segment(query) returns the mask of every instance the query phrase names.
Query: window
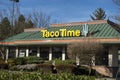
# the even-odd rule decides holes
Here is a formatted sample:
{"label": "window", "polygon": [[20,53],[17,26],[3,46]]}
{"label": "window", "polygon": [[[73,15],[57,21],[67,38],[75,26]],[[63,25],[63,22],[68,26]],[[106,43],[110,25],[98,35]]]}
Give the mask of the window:
{"label": "window", "polygon": [[118,63],[120,66],[120,49],[118,49]]}
{"label": "window", "polygon": [[29,51],[29,56],[37,56],[37,48],[31,48]]}
{"label": "window", "polygon": [[11,48],[10,47],[9,52],[8,58],[15,58],[16,55],[14,54],[16,54],[15,49],[16,48]]}
{"label": "window", "polygon": [[26,51],[25,49],[21,49],[19,52],[19,57],[25,57]]}
{"label": "window", "polygon": [[55,58],[60,59],[61,59],[62,55],[62,47],[53,47],[52,49],[53,59],[57,59]]}
{"label": "window", "polygon": [[49,54],[49,47],[41,47],[40,50],[40,58],[47,60],[48,60]]}

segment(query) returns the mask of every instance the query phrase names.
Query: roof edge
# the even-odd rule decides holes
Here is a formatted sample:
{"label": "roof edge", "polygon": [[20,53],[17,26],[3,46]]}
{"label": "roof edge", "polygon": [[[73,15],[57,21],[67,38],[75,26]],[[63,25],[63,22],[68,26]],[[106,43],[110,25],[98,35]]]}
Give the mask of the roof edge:
{"label": "roof edge", "polygon": [[24,29],[24,32],[30,32],[39,31],[44,29],[46,28],[27,28],[29,29]]}
{"label": "roof edge", "polygon": [[68,26],[73,26],[85,24],[96,24],[107,23],[109,21],[107,20],[97,20],[93,21],[83,22],[74,22],[66,23],[56,24],[52,24],[49,26],[53,27],[57,27]]}
{"label": "roof edge", "polygon": [[[50,43],[50,44],[53,43],[66,43],[77,42],[81,42],[87,40],[88,40],[88,38],[83,38],[81,39],[72,39],[62,40],[64,39],[60,40],[27,40],[21,41],[7,42],[0,42],[0,45],[19,45],[24,44],[22,45],[33,44],[40,44],[47,43],[45,44]],[[106,38],[108,39],[104,38],[89,38],[90,39],[89,40],[97,42],[99,42],[102,43],[100,42],[107,43],[120,43],[120,38]]]}
{"label": "roof edge", "polygon": [[120,34],[120,25],[109,20],[108,19],[108,24],[112,25],[112,27],[114,27]]}

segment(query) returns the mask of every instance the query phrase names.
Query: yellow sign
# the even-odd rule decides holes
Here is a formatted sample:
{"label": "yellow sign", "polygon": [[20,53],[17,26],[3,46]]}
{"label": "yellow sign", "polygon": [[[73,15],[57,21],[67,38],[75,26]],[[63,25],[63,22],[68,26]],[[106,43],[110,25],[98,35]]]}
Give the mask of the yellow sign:
{"label": "yellow sign", "polygon": [[41,30],[42,33],[42,37],[46,38],[59,37],[79,37],[81,34],[80,30],[71,30],[61,29],[58,31],[51,31],[45,30]]}

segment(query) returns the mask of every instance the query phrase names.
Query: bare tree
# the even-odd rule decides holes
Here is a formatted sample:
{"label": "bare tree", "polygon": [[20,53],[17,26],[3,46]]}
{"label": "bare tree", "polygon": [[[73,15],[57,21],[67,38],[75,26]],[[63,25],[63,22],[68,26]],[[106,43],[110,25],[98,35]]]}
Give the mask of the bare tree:
{"label": "bare tree", "polygon": [[34,26],[39,27],[48,27],[50,23],[51,16],[46,14],[46,13],[40,11],[36,11],[36,9],[34,12],[29,15],[29,18],[30,16],[34,24]]}
{"label": "bare tree", "polygon": [[113,2],[119,6],[120,6],[120,0],[113,0]]}
{"label": "bare tree", "polygon": [[76,62],[79,66],[79,63],[82,64],[90,65],[92,63],[94,66],[95,64],[95,56],[99,54],[100,52],[101,54],[102,49],[102,45],[97,42],[96,42],[89,40],[84,40],[84,41],[76,43],[72,43],[72,44],[68,46],[68,54],[69,58],[77,59],[76,60]]}
{"label": "bare tree", "polygon": [[3,14],[1,10],[0,12],[0,22],[1,22],[3,18]]}
{"label": "bare tree", "polygon": [[[4,17],[7,17],[10,20],[11,23],[11,25],[14,23],[14,21],[17,20],[20,14],[20,8],[18,4],[16,4],[16,8],[15,9],[14,12],[13,12],[13,9],[12,8],[8,8],[8,9],[3,9],[0,11],[0,23],[3,20]],[[13,13],[14,13],[14,16],[13,16]],[[14,18],[13,17],[14,17]]]}
{"label": "bare tree", "polygon": [[2,21],[4,17],[9,17],[10,11],[9,13],[9,9],[2,9],[0,12],[0,21]]}
{"label": "bare tree", "polygon": [[[111,16],[111,19],[114,19],[119,25],[120,23],[120,14],[115,15]],[[113,0],[114,3],[120,7],[120,0]],[[119,9],[120,9],[120,8],[119,7]]]}

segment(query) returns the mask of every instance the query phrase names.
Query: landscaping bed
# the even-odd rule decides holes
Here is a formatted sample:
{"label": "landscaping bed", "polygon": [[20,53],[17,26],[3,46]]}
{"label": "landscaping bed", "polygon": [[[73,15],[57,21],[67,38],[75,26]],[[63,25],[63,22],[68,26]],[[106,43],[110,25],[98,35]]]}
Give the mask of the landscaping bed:
{"label": "landscaping bed", "polygon": [[0,80],[95,80],[95,77],[93,76],[84,76],[86,75],[81,76],[77,75],[77,76],[73,74],[67,73],[61,73],[57,74],[47,73],[46,74],[35,72],[31,72],[17,71],[10,71],[0,70]]}

